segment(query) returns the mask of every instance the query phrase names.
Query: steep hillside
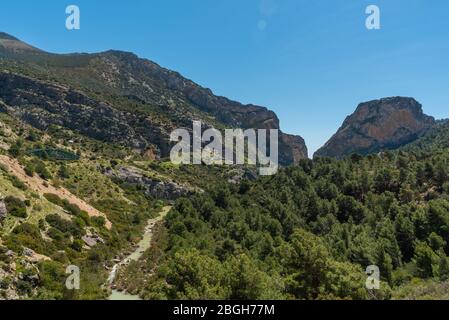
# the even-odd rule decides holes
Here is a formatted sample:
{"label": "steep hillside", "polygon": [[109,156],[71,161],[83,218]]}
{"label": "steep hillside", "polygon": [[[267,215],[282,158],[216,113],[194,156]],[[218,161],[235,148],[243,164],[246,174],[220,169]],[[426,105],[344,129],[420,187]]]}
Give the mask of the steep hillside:
{"label": "steep hillside", "polygon": [[[137,153],[120,140],[106,141],[82,129],[88,127],[55,124],[70,119],[70,107],[62,110],[68,112],[65,118],[50,114],[53,108],[70,95],[61,85],[39,87],[39,83],[22,76],[17,81],[31,85],[21,93],[22,99],[8,101],[14,106],[22,104],[22,108],[2,105],[8,112],[0,112],[0,299],[32,298],[37,299],[99,299],[108,297],[107,288],[103,287],[114,261],[126,255],[140,239],[148,218],[155,217],[163,205],[180,197],[203,191],[206,186],[217,180],[232,180],[239,181],[248,169],[242,168],[226,169],[222,167],[177,166],[168,161],[156,161],[143,154]],[[65,289],[65,268],[69,265],[76,265],[82,269],[81,290],[74,292]],[[8,94],[23,88],[18,84],[7,89],[3,95],[7,101]],[[99,111],[85,102],[86,113]],[[101,121],[101,114],[96,114],[91,121]],[[57,119],[54,124],[47,125],[46,120]],[[28,103],[29,99],[33,102],[33,108]],[[79,121],[79,117],[74,117],[73,122]],[[94,124],[90,128],[95,133]],[[36,111],[39,106],[44,109]]]}
{"label": "steep hillside", "polygon": [[422,110],[422,106],[415,100],[411,98],[393,97],[361,103],[353,114],[347,117],[338,131],[324,146],[315,153],[315,156],[320,156],[341,158],[355,153],[364,154],[374,153],[383,150],[395,149],[405,145],[417,139],[424,134],[436,124],[435,120],[431,117],[424,114]]}
{"label": "steep hillside", "polygon": [[[115,117],[115,110],[124,111],[134,118],[133,127],[144,140],[135,147],[144,153],[148,150],[160,157],[168,156],[168,136],[172,129],[180,127],[192,128],[192,119],[202,120],[206,127],[214,126],[219,129],[224,127],[271,129],[280,129],[279,120],[275,113],[264,107],[253,105],[244,105],[223,97],[215,96],[211,90],[202,87],[174,72],[163,68],[151,61],[139,58],[130,52],[112,51],[95,54],[79,54],[57,55],[37,50],[15,38],[5,34],[0,34],[0,63],[3,70],[2,81],[27,86],[19,90],[26,95],[33,81],[37,87],[48,87],[45,91],[51,94],[55,90],[55,82],[66,92],[71,92],[67,102],[78,105],[75,109],[81,109],[87,101],[87,107],[104,103],[109,108],[104,118],[108,121],[108,113]],[[307,158],[307,149],[302,138],[281,133],[279,151],[280,164],[286,165],[297,162],[303,158]],[[15,90],[16,95],[0,96],[0,100],[25,100]],[[109,140],[115,139],[101,127],[96,126],[97,133]],[[45,118],[45,122],[49,125],[58,120]],[[21,101],[38,108],[32,101]],[[54,100],[55,97],[47,97],[41,89],[39,94]],[[53,110],[56,119],[60,110]],[[90,125],[88,117],[84,126]],[[132,145],[137,139],[129,139]],[[118,111],[117,118],[123,117]],[[60,107],[62,101],[55,102]],[[66,113],[58,116],[66,117]]]}

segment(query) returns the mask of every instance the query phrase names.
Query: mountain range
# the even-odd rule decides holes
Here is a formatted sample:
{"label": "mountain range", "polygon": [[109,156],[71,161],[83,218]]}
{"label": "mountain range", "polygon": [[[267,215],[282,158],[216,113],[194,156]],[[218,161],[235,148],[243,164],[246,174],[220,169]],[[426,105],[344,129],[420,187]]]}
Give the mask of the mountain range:
{"label": "mountain range", "polygon": [[[257,176],[253,166],[176,165],[168,158],[172,144],[169,133],[178,128],[192,129],[192,120],[200,120],[206,129],[247,128],[280,129],[279,119],[273,111],[261,106],[247,105],[219,96],[175,72],[128,52],[112,50],[100,53],[53,54],[27,44],[8,34],[0,33],[0,299],[104,299],[127,294],[147,299],[232,299],[414,299],[432,296],[448,298],[449,258],[449,123],[424,114],[421,104],[411,97],[390,97],[361,103],[323,147],[310,160],[304,139],[281,132],[279,153],[282,166],[275,176]],[[365,268],[373,265],[379,266],[381,285],[379,291],[367,290]],[[71,290],[66,287],[68,265],[81,269],[80,290]]]}
{"label": "mountain range", "polygon": [[[3,59],[0,80],[2,92],[8,92],[8,96],[3,97],[3,108],[23,120],[42,130],[53,124],[67,126],[91,137],[106,141],[123,143],[153,158],[168,157],[170,148],[169,134],[175,127],[191,128],[192,119],[201,120],[207,127],[230,128],[280,129],[280,122],[275,113],[265,107],[243,104],[214,94],[211,90],[200,86],[176,72],[168,70],[149,60],[142,59],[131,53],[113,50],[95,54],[52,54],[36,48],[6,33],[0,33],[0,55]],[[388,149],[395,149],[416,140],[435,124],[435,119],[422,113],[422,106],[412,98],[394,97],[361,103],[353,114],[348,116],[338,131],[314,156],[344,157],[354,153],[366,154]],[[279,161],[281,165],[294,164],[308,156],[307,146],[302,137],[280,132]],[[33,92],[33,102],[22,95],[19,103],[14,103],[22,92]],[[33,108],[22,108],[32,103]],[[53,107],[47,106],[50,101]]]}
{"label": "mountain range", "polygon": [[[264,107],[253,105],[244,105],[226,98],[214,95],[210,89],[204,88],[174,72],[161,67],[152,61],[141,59],[131,53],[113,50],[96,54],[51,54],[35,48],[5,33],[0,33],[0,57],[4,58],[0,78],[2,90],[9,93],[7,97],[2,97],[5,104],[10,104],[15,115],[41,129],[53,124],[67,126],[89,136],[107,141],[124,143],[152,157],[161,158],[169,156],[170,147],[169,134],[175,127],[191,128],[193,120],[201,120],[207,127],[226,128],[280,129],[279,120],[275,113]],[[285,165],[295,163],[308,156],[306,145],[301,137],[280,132],[279,149],[279,163]],[[20,97],[20,104],[14,103],[22,92],[32,92],[33,101],[24,96]],[[33,108],[23,108],[23,106],[33,104]]]}

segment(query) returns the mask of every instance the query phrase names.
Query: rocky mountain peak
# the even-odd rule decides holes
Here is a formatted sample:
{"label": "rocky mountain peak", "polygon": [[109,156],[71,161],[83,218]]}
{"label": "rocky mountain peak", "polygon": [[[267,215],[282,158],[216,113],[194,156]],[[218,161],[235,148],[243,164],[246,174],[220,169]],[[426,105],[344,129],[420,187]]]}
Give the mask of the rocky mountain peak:
{"label": "rocky mountain peak", "polygon": [[354,153],[367,154],[386,149],[394,149],[411,142],[417,139],[435,125],[435,118],[423,114],[422,105],[412,98],[402,97],[390,97],[361,103],[353,114],[347,117],[338,131],[324,146],[315,153],[315,156],[324,156],[340,158]]}

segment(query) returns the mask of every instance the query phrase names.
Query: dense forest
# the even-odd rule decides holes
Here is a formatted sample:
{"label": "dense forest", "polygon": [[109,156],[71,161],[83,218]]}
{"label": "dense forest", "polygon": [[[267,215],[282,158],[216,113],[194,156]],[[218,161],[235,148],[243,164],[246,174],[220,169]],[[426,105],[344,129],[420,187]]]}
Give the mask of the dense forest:
{"label": "dense forest", "polygon": [[[320,158],[313,160],[302,160],[299,165],[282,169],[277,175],[250,180],[243,180],[237,185],[218,183],[210,187],[205,193],[178,200],[163,226],[159,227],[153,248],[146,255],[146,260],[129,265],[125,287],[147,298],[170,299],[372,299],[409,298],[415,295],[447,295],[447,290],[439,289],[449,277],[449,172],[448,168],[449,152],[442,145],[448,132],[447,125],[442,125],[420,141],[407,147],[403,151],[385,152],[364,157],[355,155],[343,160]],[[380,268],[381,282],[380,290],[367,290],[365,268],[370,265],[376,265]],[[146,285],[142,287],[141,277],[146,279]]]}

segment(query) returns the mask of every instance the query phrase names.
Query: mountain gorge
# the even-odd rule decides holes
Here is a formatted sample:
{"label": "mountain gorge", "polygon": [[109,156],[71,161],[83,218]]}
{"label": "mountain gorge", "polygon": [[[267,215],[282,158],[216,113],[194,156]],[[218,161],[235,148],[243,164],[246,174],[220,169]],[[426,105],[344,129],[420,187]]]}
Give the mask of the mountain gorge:
{"label": "mountain gorge", "polygon": [[[302,137],[280,133],[280,161],[283,166],[273,176],[256,176],[254,166],[177,165],[167,159],[172,145],[168,137],[175,128],[192,128],[192,120],[201,120],[205,128],[280,128],[280,122],[275,113],[262,106],[246,105],[219,96],[176,73],[131,53],[114,50],[95,54],[52,54],[33,47],[5,33],[0,33],[0,299],[107,299],[115,289],[146,299],[236,300],[245,299],[419,299],[448,297],[449,267],[449,123],[425,115],[420,104],[412,98],[394,97],[362,103],[313,159],[308,159],[307,148]],[[67,266],[77,266],[81,271],[80,290],[70,290],[65,286]],[[367,289],[365,269],[368,265],[378,265],[380,273],[380,289]]]}

